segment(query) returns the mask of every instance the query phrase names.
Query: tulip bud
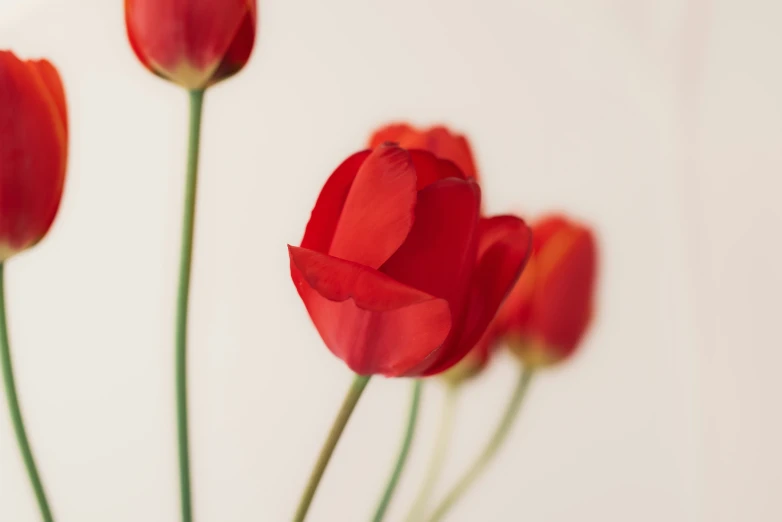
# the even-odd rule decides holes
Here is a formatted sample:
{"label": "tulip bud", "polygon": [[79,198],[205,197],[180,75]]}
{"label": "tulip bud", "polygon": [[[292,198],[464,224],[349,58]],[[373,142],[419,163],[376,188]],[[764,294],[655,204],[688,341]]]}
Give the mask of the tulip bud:
{"label": "tulip bud", "polygon": [[57,70],[46,60],[20,60],[10,51],[0,51],[0,262],[34,245],[42,239],[49,229],[59,208],[65,179],[68,143],[67,111],[64,90]]}
{"label": "tulip bud", "polygon": [[139,59],[150,71],[183,87],[194,90],[203,89],[235,74],[247,63],[253,48],[256,31],[256,0],[125,0],[126,27],[131,46]]}
{"label": "tulip bud", "polygon": [[494,335],[496,340],[502,339],[509,345],[512,351],[528,365],[539,366],[555,363],[571,355],[576,349],[587,329],[592,317],[597,265],[597,248],[593,234],[589,228],[559,216],[551,216],[538,221],[533,227],[533,253],[525,271],[501,308],[495,321]]}
{"label": "tulip bud", "polygon": [[419,149],[426,150],[439,158],[451,161],[462,171],[467,178],[478,180],[478,176],[470,145],[465,136],[456,133],[443,126],[435,126],[425,129],[418,129],[404,123],[395,123],[379,128],[374,132],[369,141],[370,148],[374,148],[386,142],[394,142],[407,149]]}

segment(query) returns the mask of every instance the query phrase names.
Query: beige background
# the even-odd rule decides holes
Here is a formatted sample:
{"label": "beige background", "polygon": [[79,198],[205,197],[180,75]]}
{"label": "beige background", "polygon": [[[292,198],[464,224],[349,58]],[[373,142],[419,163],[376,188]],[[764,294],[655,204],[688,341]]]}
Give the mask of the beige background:
{"label": "beige background", "polygon": [[[261,31],[254,59],[241,75],[209,92],[206,103],[191,329],[192,438],[195,503],[199,522],[287,521],[351,375],[324,349],[289,280],[285,244],[298,241],[319,188],[332,169],[378,124],[397,117],[425,123],[444,121],[468,132],[475,144],[489,211],[568,209],[599,229],[603,269],[598,320],[578,358],[536,380],[510,445],[449,521],[768,522],[782,520],[782,387],[780,238],[782,181],[782,3],[770,1],[590,0],[455,1],[269,0],[261,4]],[[18,381],[28,425],[59,521],[166,522],[178,519],[172,376],[172,322],[184,159],[186,95],[142,70],[125,41],[121,0],[4,0],[0,7],[0,46],[27,56],[49,55],[64,75],[71,114],[72,136],[69,178],[61,213],[46,242],[8,263],[8,303]],[[318,493],[310,521],[367,521],[391,465],[408,399],[408,383],[376,379],[366,393]],[[503,358],[465,394],[447,473],[462,470],[494,424],[515,376],[511,361]],[[38,520],[4,406],[0,410],[0,521],[23,522]],[[415,492],[435,430],[442,391],[435,382],[427,390],[414,457],[388,520],[400,520]]]}

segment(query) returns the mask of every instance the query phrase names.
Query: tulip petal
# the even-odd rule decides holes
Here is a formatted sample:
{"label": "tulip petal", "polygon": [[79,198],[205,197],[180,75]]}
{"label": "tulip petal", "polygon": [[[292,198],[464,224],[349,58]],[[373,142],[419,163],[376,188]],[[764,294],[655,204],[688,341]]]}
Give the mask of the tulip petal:
{"label": "tulip petal", "polygon": [[59,74],[52,64],[46,60],[37,60],[27,62],[28,66],[32,68],[39,76],[49,93],[60,117],[62,127],[67,136],[68,129],[67,108],[64,89]]}
{"label": "tulip petal", "polygon": [[455,318],[461,312],[469,284],[469,277],[476,259],[480,202],[480,189],[475,182],[451,178],[436,182],[419,193],[414,224],[405,242],[389,260],[382,266],[381,271],[397,280],[434,296],[448,300]]}
{"label": "tulip petal", "polygon": [[463,177],[470,179],[479,179],[471,149],[468,141],[464,136],[453,133],[441,125],[419,130],[405,123],[393,123],[379,129],[370,137],[369,145],[372,149],[386,142],[394,142],[407,149],[420,149],[428,151],[441,159],[452,161],[463,174]]}
{"label": "tulip petal", "polygon": [[216,71],[211,78],[210,86],[224,79],[233,75],[243,68],[249,59],[254,47],[256,32],[256,26],[257,22],[253,5],[253,10],[246,13],[232,42],[226,52]]}
{"label": "tulip petal", "polygon": [[381,128],[374,132],[370,138],[369,143],[369,147],[373,149],[385,143],[395,143],[400,144],[406,134],[414,130],[410,125],[402,123],[394,123]]}
{"label": "tulip petal", "polygon": [[536,255],[536,278],[535,295],[530,313],[530,324],[534,325],[534,334],[544,340],[550,349],[560,351],[555,355],[562,357],[569,355],[576,347],[586,329],[591,318],[597,260],[597,247],[593,236],[587,228],[568,226],[551,235],[549,239]]}
{"label": "tulip petal", "polygon": [[395,146],[381,146],[370,153],[359,169],[345,201],[329,250],[330,255],[374,268],[380,267],[403,243],[413,225],[417,193],[415,169],[407,151]]}
{"label": "tulip petal", "polygon": [[359,169],[371,152],[367,150],[354,154],[341,163],[327,181],[321,191],[308,223],[301,243],[301,247],[324,253],[328,253],[331,246],[332,240],[344,206],[354,180]]}
{"label": "tulip petal", "polygon": [[439,158],[430,152],[418,149],[414,149],[409,151],[412,160],[416,170],[417,180],[417,190],[420,191],[432,184],[438,181],[449,178],[466,179],[465,176],[453,162]]}
{"label": "tulip petal", "polygon": [[477,264],[473,274],[467,301],[467,311],[461,323],[462,327],[458,341],[454,347],[431,367],[426,370],[425,375],[441,373],[460,361],[478,342],[496,313],[501,303],[513,287],[530,256],[532,237],[531,231],[522,220],[513,216],[498,216],[481,220],[479,231],[480,235]]}
{"label": "tulip petal", "polygon": [[59,206],[63,188],[67,156],[67,138],[63,116],[65,112],[62,88],[55,70],[21,61],[11,53],[0,51],[0,158],[0,260],[39,241],[50,227]]}
{"label": "tulip petal", "polygon": [[126,24],[131,45],[142,62],[156,72],[188,88],[204,88],[213,76],[244,24],[248,13],[255,13],[255,3],[247,0],[125,0]]}
{"label": "tulip petal", "polygon": [[432,128],[428,132],[428,144],[427,149],[431,151],[437,156],[454,162],[467,178],[478,179],[477,172],[469,143],[464,136],[458,135],[452,133],[442,126],[437,126]]}
{"label": "tulip petal", "polygon": [[292,278],[313,322],[330,350],[347,364],[355,372],[363,375],[378,374],[400,376],[419,366],[439,348],[448,335],[451,327],[451,318],[447,302],[400,283],[377,271],[362,265],[306,249],[289,246]]}

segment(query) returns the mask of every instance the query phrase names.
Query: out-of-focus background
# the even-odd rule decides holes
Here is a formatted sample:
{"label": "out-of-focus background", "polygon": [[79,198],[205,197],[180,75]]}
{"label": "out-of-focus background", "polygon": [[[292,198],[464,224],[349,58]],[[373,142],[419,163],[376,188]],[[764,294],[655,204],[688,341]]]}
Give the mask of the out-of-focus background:
{"label": "out-of-focus background", "polygon": [[[489,212],[565,209],[598,229],[602,253],[599,315],[582,351],[570,363],[539,377],[509,445],[450,521],[767,522],[782,520],[781,276],[782,182],[782,4],[773,0],[588,0],[459,1],[267,0],[260,2],[260,33],[253,59],[244,72],[207,93],[191,316],[192,451],[195,505],[199,522],[287,521],[351,376],[321,343],[289,279],[286,243],[297,243],[322,182],[346,155],[360,148],[374,126],[394,119],[450,124],[469,134],[475,147]],[[121,0],[4,0],[0,7],[0,45],[24,56],[49,56],[64,76],[71,118],[71,153],[66,193],[58,220],[42,245],[8,263],[8,308],[16,371],[28,428],[59,521],[164,522],[178,519],[173,390],[172,325],[185,148],[186,94],[141,69],[126,41]],[[408,400],[408,382],[376,379],[360,404],[316,497],[310,520],[368,520],[396,453]],[[503,357],[465,393],[443,491],[485,441],[516,378],[511,359]],[[0,411],[0,521],[38,521],[3,401]],[[433,440],[443,390],[435,381],[425,389],[423,416],[411,463],[387,520],[400,520],[416,491]]]}

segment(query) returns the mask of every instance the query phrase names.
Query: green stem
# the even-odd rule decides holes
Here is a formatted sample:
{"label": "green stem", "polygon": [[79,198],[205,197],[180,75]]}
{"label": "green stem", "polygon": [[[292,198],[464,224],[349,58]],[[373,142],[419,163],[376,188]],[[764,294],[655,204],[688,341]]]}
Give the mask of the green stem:
{"label": "green stem", "polygon": [[408,420],[402,445],[394,468],[377,508],[372,522],[381,522],[383,519],[395,491],[408,458],[417,422],[420,405],[420,400],[423,381],[417,378],[413,383],[413,391]]}
{"label": "green stem", "polygon": [[435,440],[435,445],[429,466],[422,486],[406,518],[407,522],[417,522],[424,517],[428,502],[442,472],[453,428],[460,386],[449,384],[447,388],[444,407],[437,436]]}
{"label": "green stem", "polygon": [[33,489],[38,503],[42,518],[44,522],[52,522],[53,518],[41,479],[37,469],[31,447],[27,436],[17,393],[11,358],[6,318],[4,278],[4,263],[0,262],[0,358],[2,362],[3,376],[9,409],[19,448]]}
{"label": "green stem", "polygon": [[193,521],[189,453],[187,390],[187,327],[189,294],[192,258],[200,137],[204,90],[194,90],[189,92],[190,98],[190,119],[185,194],[182,229],[179,278],[177,304],[175,354],[177,422],[182,522],[189,522]]}
{"label": "green stem", "polygon": [[505,440],[519,412],[534,371],[531,367],[524,366],[521,371],[519,378],[510,401],[500,423],[488,444],[478,458],[452,489],[430,517],[428,522],[440,522],[448,512],[482,473],[493,458]]}
{"label": "green stem", "polygon": [[371,377],[357,375],[352,384],[334,421],[331,429],[312,471],[292,522],[303,522],[305,519],[321,479],[332,455],[348,421]]}

